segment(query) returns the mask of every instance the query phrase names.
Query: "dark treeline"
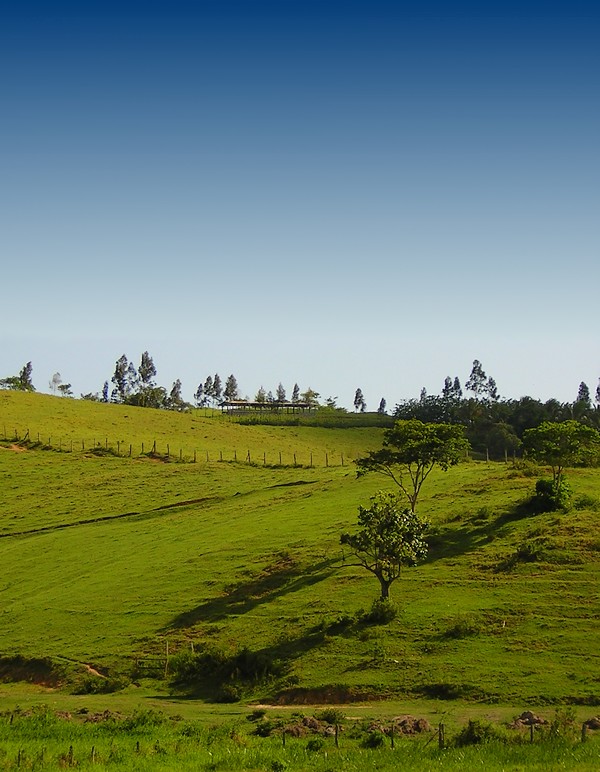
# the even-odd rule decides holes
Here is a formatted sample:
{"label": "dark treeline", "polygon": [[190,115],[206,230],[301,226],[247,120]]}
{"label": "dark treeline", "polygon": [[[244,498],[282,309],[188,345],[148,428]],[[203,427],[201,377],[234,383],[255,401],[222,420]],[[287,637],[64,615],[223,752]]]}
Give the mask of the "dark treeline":
{"label": "dark treeline", "polygon": [[458,377],[446,378],[440,395],[429,395],[424,388],[418,399],[405,400],[396,405],[393,416],[397,419],[418,419],[427,423],[446,423],[462,425],[473,449],[496,458],[518,451],[525,430],[539,426],[543,421],[558,422],[573,419],[590,426],[600,429],[600,384],[596,390],[594,403],[589,388],[583,381],[580,385],[576,399],[572,402],[562,403],[554,398],[544,402],[526,395],[518,399],[501,399],[495,380],[487,376],[480,362],[475,359],[471,373],[465,384],[464,392]]}

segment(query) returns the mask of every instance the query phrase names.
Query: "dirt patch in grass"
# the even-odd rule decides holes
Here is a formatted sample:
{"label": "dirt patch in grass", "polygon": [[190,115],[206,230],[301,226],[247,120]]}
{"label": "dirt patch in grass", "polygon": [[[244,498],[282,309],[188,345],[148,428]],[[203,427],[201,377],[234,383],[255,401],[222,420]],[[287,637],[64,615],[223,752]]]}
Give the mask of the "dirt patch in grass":
{"label": "dirt patch in grass", "polygon": [[46,687],[58,687],[64,682],[66,675],[63,669],[47,658],[27,658],[18,655],[11,657],[0,657],[0,681],[11,682],[17,682],[22,681]]}

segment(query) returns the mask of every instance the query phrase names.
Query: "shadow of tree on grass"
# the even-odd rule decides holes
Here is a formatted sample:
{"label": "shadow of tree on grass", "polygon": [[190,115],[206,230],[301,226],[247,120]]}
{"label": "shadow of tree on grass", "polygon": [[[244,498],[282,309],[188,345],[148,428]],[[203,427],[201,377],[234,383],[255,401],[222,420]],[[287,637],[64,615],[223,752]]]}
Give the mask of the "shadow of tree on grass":
{"label": "shadow of tree on grass", "polygon": [[166,629],[183,629],[191,627],[200,622],[215,622],[233,615],[245,614],[261,604],[268,603],[277,598],[300,590],[322,581],[332,575],[335,570],[334,565],[339,561],[334,557],[309,566],[302,566],[285,553],[280,555],[275,563],[265,569],[257,576],[226,588],[224,594],[203,603],[190,610],[182,612],[173,619]]}
{"label": "shadow of tree on grass", "polygon": [[534,516],[530,499],[509,506],[495,515],[484,510],[465,518],[464,525],[453,527],[444,526],[431,533],[427,540],[429,545],[429,552],[425,563],[431,563],[441,559],[456,557],[472,552],[488,544],[497,538],[501,538],[509,533],[512,523]]}

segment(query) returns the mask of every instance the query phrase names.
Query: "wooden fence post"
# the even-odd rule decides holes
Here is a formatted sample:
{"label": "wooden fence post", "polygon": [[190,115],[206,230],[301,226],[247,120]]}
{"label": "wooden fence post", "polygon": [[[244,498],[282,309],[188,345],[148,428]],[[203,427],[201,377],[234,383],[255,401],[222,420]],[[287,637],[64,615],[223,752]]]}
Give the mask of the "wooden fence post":
{"label": "wooden fence post", "polygon": [[445,727],[443,723],[439,723],[438,734],[438,745],[440,749],[444,749],[445,745]]}
{"label": "wooden fence post", "polygon": [[326,452],[325,457],[326,463],[326,467],[328,467],[328,455]]}
{"label": "wooden fence post", "polygon": [[581,742],[583,743],[587,741],[587,725],[585,722],[582,724],[581,735]]}
{"label": "wooden fence post", "polygon": [[167,444],[167,458],[171,457],[170,456],[170,447],[168,443]]}
{"label": "wooden fence post", "polygon": [[198,451],[194,450],[194,454],[193,457],[194,463],[197,463],[197,452]]}

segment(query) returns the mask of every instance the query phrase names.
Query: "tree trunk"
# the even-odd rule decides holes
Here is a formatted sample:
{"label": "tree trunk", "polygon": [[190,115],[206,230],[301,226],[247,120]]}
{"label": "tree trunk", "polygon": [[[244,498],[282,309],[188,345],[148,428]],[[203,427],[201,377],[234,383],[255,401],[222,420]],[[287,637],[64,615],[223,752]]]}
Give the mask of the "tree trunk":
{"label": "tree trunk", "polygon": [[383,577],[379,576],[378,578],[380,582],[381,588],[381,600],[385,601],[389,599],[389,589],[391,585],[391,581],[386,581]]}

